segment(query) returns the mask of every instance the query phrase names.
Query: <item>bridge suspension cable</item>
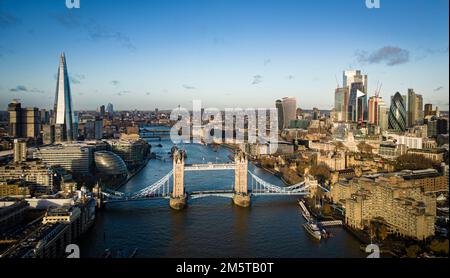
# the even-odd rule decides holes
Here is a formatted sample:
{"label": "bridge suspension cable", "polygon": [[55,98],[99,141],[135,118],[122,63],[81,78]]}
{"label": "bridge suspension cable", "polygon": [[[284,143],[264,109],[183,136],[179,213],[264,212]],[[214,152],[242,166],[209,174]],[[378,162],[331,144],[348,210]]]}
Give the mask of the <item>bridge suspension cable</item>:
{"label": "bridge suspension cable", "polygon": [[172,170],[162,178],[156,182],[144,188],[139,191],[127,194],[121,192],[109,190],[107,189],[102,192],[108,201],[121,201],[141,199],[155,197],[166,197],[170,195],[170,178],[173,174],[173,170]]}
{"label": "bridge suspension cable", "polygon": [[247,171],[251,175],[252,181],[252,194],[271,194],[269,193],[288,195],[302,195],[307,194],[307,189],[309,188],[309,184],[304,181],[300,183],[290,186],[286,187],[282,187],[274,185],[266,181],[252,173],[253,172]]}

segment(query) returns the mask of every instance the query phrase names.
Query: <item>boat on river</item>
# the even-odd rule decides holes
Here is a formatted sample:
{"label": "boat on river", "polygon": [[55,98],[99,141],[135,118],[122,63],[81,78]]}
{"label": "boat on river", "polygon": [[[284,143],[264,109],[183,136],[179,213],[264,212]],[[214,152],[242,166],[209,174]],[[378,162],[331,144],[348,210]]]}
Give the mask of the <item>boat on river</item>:
{"label": "boat on river", "polygon": [[304,220],[310,221],[311,219],[311,215],[308,210],[305,204],[304,200],[298,200],[298,203],[301,209],[302,216],[306,219]]}
{"label": "boat on river", "polygon": [[308,233],[314,238],[320,241],[322,237],[322,235],[321,231],[317,225],[316,223],[310,221],[304,224],[303,225],[303,226]]}

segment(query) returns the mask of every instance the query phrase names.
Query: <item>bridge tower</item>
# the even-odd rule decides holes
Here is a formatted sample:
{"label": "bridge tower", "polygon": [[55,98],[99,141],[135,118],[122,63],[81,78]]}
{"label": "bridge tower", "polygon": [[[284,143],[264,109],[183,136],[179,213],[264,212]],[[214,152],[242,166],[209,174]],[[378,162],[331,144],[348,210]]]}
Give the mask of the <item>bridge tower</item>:
{"label": "bridge tower", "polygon": [[184,168],[185,164],[184,160],[184,156],[182,152],[177,149],[173,154],[173,188],[169,204],[172,209],[179,210],[183,209],[186,206],[187,200],[184,188]]}
{"label": "bridge tower", "polygon": [[235,192],[233,198],[233,202],[237,205],[242,207],[246,207],[250,206],[250,196],[248,193],[248,185],[247,181],[248,169],[248,159],[244,152],[238,151],[235,155],[235,179],[234,190]]}

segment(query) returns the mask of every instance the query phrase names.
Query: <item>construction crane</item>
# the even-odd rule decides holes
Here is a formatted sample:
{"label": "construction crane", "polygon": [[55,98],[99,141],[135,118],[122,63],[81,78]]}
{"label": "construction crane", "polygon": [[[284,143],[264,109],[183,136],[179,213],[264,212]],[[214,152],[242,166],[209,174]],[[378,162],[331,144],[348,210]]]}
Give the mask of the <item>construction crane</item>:
{"label": "construction crane", "polygon": [[340,88],[339,82],[337,76],[335,75],[336,82],[337,86],[336,88]]}
{"label": "construction crane", "polygon": [[377,83],[377,89],[375,91],[375,95],[378,100],[379,94],[380,96],[381,89],[383,84],[378,82]]}

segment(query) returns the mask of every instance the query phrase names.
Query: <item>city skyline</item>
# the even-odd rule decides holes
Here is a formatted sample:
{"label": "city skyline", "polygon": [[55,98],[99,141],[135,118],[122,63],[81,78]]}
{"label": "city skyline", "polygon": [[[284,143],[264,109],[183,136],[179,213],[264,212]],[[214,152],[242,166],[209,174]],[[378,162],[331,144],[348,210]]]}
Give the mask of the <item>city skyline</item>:
{"label": "city skyline", "polygon": [[[10,100],[18,97],[27,106],[51,108],[53,104],[56,76],[56,57],[64,51],[70,61],[70,75],[74,101],[74,110],[93,110],[110,102],[119,110],[135,110],[172,109],[180,105],[189,108],[193,99],[201,99],[206,107],[273,107],[275,99],[290,96],[296,97],[299,107],[306,109],[332,109],[334,104],[335,76],[340,77],[345,69],[359,69],[369,76],[368,97],[374,95],[376,81],[384,83],[380,96],[387,101],[398,91],[405,95],[410,87],[423,96],[423,102],[435,104],[442,110],[448,110],[448,1],[385,1],[381,9],[373,10],[367,9],[362,1],[322,1],[320,6],[314,1],[258,1],[258,6],[248,0],[234,3],[220,1],[193,1],[188,4],[177,1],[156,1],[149,3],[140,1],[134,6],[106,1],[84,2],[81,9],[68,10],[63,3],[53,1],[27,2],[2,0],[0,4],[0,33],[4,39],[0,41],[0,109],[5,109]],[[352,41],[348,33],[352,27],[359,40]],[[344,14],[352,16],[335,18],[331,16]],[[321,99],[310,95],[324,95]],[[417,38],[427,37],[426,42]],[[134,14],[131,19],[126,13]]]}

